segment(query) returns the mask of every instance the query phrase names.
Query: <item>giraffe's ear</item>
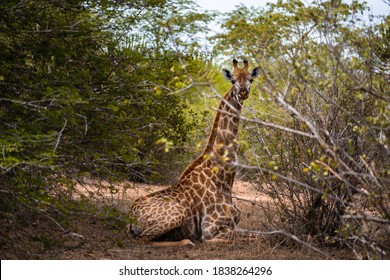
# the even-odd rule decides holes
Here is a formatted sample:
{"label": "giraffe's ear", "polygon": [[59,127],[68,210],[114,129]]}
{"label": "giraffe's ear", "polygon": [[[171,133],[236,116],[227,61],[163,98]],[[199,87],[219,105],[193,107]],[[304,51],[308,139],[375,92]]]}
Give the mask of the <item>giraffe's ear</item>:
{"label": "giraffe's ear", "polygon": [[229,70],[225,69],[222,69],[222,73],[225,78],[226,79],[230,81],[231,81],[232,77],[232,76]]}
{"label": "giraffe's ear", "polygon": [[260,67],[256,67],[252,70],[251,74],[253,79],[254,78],[255,78],[259,76],[260,72]]}

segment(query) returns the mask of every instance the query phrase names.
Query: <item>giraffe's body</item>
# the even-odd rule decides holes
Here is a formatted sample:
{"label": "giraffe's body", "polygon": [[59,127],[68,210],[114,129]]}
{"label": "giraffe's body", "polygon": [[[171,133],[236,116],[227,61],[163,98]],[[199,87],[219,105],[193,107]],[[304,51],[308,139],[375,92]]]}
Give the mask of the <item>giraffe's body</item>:
{"label": "giraffe's body", "polygon": [[[233,59],[234,69],[233,75],[227,70],[223,70],[226,78],[233,82],[233,86],[223,99],[220,105],[204,152],[193,162],[187,168],[180,177],[176,185],[140,198],[136,201],[132,207],[130,215],[136,218],[138,222],[128,225],[128,234],[135,238],[146,242],[164,240],[188,240],[182,244],[190,243],[189,240],[218,241],[230,240],[240,217],[240,212],[233,203],[231,193],[236,170],[237,156],[237,142],[239,119],[243,100],[248,97],[250,84],[259,73],[259,68],[255,68],[251,73],[247,72],[248,63],[244,60],[244,68],[237,68],[237,61]],[[176,243],[169,243],[170,246]]]}

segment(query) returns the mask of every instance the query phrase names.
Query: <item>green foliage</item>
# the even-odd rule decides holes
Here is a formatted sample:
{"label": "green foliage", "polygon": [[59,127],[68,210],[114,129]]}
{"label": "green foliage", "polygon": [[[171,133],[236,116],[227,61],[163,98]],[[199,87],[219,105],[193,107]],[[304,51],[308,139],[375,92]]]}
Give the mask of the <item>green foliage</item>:
{"label": "green foliage", "polygon": [[[0,187],[1,220],[6,224],[2,229],[13,227],[10,218],[16,213],[45,213],[50,212],[66,214],[71,207],[72,199],[77,192],[73,185],[87,177],[103,179],[113,182],[127,179],[144,181],[161,180],[161,174],[172,167],[172,161],[179,167],[187,154],[185,147],[193,132],[200,126],[192,116],[192,111],[180,96],[169,91],[172,80],[182,72],[176,49],[182,42],[168,43],[168,36],[162,41],[157,30],[165,29],[188,36],[197,32],[196,22],[207,20],[208,16],[189,9],[193,2],[152,0],[148,1],[76,1],[3,1],[0,5]],[[166,139],[174,149],[165,152],[157,142],[161,139]],[[161,22],[162,17],[151,17],[153,11],[163,15],[167,22]],[[30,226],[29,215],[25,215],[25,222]],[[184,13],[181,7],[187,8]]]}
{"label": "green foliage", "polygon": [[[170,81],[172,73],[161,71],[177,65],[175,53],[166,50],[152,49],[131,49],[135,45],[122,47],[118,42],[119,38],[108,31],[105,27],[107,19],[82,6],[80,0],[60,6],[53,2],[43,1],[23,2],[19,5],[10,3],[5,7],[2,21],[1,78],[2,158],[2,169],[7,173],[21,165],[33,165],[45,166],[66,172],[68,166],[74,176],[75,167],[82,172],[91,171],[97,175],[109,174],[114,170],[122,170],[131,177],[133,166],[149,164],[148,154],[154,142],[169,133],[169,137],[178,145],[185,142],[187,132],[193,124],[187,122],[182,113],[183,103],[179,97],[155,94],[151,81],[165,85]],[[117,5],[115,1],[92,1],[91,6],[111,19],[112,11]],[[131,14],[124,18],[136,20],[135,16],[139,16],[143,9],[149,7],[150,3],[146,2],[144,7],[131,8]]]}

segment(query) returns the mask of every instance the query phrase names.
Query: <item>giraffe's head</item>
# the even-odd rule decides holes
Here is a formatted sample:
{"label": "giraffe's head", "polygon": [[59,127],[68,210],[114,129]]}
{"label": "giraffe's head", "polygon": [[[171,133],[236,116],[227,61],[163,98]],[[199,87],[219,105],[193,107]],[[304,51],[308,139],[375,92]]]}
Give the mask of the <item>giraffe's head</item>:
{"label": "giraffe's head", "polygon": [[247,99],[249,94],[250,88],[254,78],[260,75],[260,67],[255,67],[252,71],[248,71],[248,60],[244,59],[243,61],[244,65],[241,69],[237,66],[238,62],[236,59],[233,59],[233,64],[234,70],[232,75],[228,69],[222,69],[223,74],[226,79],[232,82],[233,86],[233,90],[241,100]]}

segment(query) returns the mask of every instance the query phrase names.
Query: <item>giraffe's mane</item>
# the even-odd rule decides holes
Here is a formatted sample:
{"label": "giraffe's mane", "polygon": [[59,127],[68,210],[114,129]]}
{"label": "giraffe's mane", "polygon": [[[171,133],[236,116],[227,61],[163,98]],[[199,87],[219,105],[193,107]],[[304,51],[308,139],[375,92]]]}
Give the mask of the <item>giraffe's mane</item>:
{"label": "giraffe's mane", "polygon": [[179,178],[179,182],[187,175],[190,173],[199,165],[205,160],[207,156],[212,150],[217,134],[218,126],[221,114],[222,114],[222,107],[228,98],[230,94],[231,90],[229,90],[227,94],[226,93],[222,101],[219,106],[217,113],[215,117],[212,129],[207,142],[206,146],[204,150],[198,158],[191,163],[190,164],[182,173]]}

